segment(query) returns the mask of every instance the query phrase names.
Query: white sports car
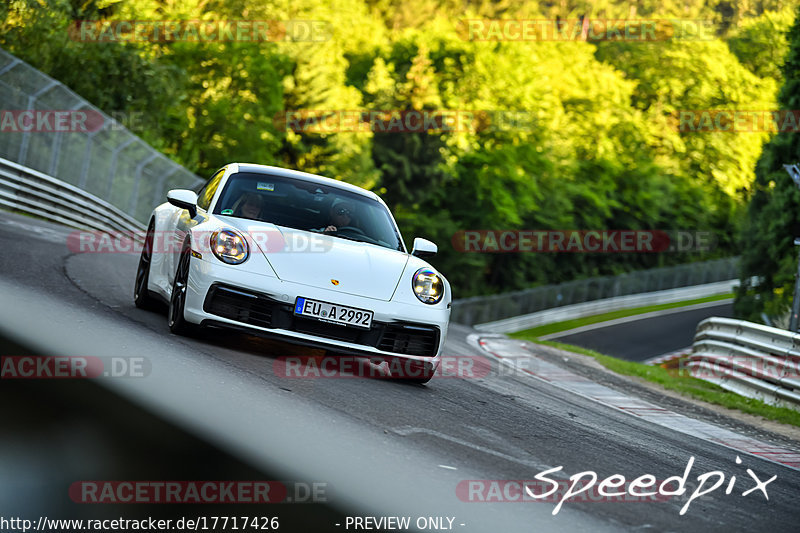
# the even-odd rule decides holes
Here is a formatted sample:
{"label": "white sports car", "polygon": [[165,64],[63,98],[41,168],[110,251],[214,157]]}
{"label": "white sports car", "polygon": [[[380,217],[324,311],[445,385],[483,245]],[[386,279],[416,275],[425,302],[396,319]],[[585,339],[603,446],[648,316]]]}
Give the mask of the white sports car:
{"label": "white sports car", "polygon": [[437,245],[417,237],[409,254],[387,205],[374,193],[340,181],[296,171],[253,164],[232,163],[217,171],[199,191],[171,190],[166,202],[152,212],[136,276],[134,297],[137,307],[150,308],[156,299],[169,304],[168,319],[171,332],[183,334],[198,326],[230,327],[336,352],[392,361],[401,360],[419,371],[402,376],[426,383],[438,367],[450,316],[451,295],[449,282],[422,258],[437,253]]}

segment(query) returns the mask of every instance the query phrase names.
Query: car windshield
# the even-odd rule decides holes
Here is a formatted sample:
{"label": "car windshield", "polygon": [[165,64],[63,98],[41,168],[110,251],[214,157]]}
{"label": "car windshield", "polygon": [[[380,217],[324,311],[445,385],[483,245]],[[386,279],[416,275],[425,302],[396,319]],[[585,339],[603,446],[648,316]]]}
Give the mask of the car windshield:
{"label": "car windshield", "polygon": [[[387,209],[382,203],[364,196],[336,187],[303,180],[276,176],[268,174],[240,172],[230,176],[213,211],[217,215],[229,216],[270,223],[294,229],[322,233],[340,238],[373,244],[402,251],[403,246]],[[331,226],[335,227],[336,231],[330,231]]]}

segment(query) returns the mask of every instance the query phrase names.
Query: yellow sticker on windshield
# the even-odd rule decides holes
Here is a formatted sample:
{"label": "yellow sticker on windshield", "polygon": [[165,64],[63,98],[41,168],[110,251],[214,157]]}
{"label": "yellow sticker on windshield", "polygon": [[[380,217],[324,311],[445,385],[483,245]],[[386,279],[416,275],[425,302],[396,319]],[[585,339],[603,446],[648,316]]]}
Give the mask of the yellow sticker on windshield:
{"label": "yellow sticker on windshield", "polygon": [[274,184],[272,183],[258,182],[257,185],[257,190],[275,191],[274,190]]}

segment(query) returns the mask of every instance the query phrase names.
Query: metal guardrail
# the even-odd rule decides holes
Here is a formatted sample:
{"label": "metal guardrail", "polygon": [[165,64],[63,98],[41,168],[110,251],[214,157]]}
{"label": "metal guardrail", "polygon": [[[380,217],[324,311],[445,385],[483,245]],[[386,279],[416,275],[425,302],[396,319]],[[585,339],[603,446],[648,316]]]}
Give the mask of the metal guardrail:
{"label": "metal guardrail", "polygon": [[[196,188],[202,180],[143,141],[110,116],[104,113],[61,83],[34,68],[18,58],[0,49],[0,100],[6,119],[11,118],[15,124],[0,133],[0,157],[53,177],[104,200],[140,222],[145,223],[153,207],[162,201],[168,190],[179,188]],[[22,114],[35,115],[39,112],[82,113],[91,117],[92,128],[55,128],[54,119],[45,121],[49,126],[35,126],[39,119],[21,120]]]}
{"label": "metal guardrail", "polygon": [[738,278],[738,257],[661,268],[636,271],[616,276],[598,277],[489,296],[480,296],[453,301],[451,321],[465,325],[486,324],[514,317],[519,317],[545,310],[586,302],[685,287],[710,284]]}
{"label": "metal guardrail", "polygon": [[586,302],[558,307],[520,316],[484,324],[477,324],[473,326],[476,330],[494,333],[513,333],[543,325],[596,315],[617,310],[687,301],[715,295],[732,294],[733,288],[741,283],[739,279],[734,279],[721,282],[707,284],[617,297]]}
{"label": "metal guardrail", "polygon": [[104,231],[115,231],[144,233],[145,226],[135,219],[109,203],[72,185],[37,171],[7,160],[0,158],[0,206],[23,212],[76,228]]}
{"label": "metal guardrail", "polygon": [[728,390],[772,404],[800,409],[800,334],[745,321],[718,317],[712,317],[700,322],[697,329],[692,351],[685,365],[691,375],[717,384]]}

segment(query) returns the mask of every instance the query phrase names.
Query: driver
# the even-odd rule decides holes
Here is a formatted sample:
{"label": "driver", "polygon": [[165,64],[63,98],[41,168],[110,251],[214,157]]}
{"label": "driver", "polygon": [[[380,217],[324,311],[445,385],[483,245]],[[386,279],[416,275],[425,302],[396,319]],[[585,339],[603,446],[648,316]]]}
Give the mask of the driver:
{"label": "driver", "polygon": [[329,218],[330,222],[328,226],[318,231],[325,233],[332,233],[338,231],[339,228],[351,226],[353,225],[354,212],[355,210],[354,205],[349,201],[340,199],[336,199],[332,204],[329,213]]}
{"label": "driver", "polygon": [[260,194],[251,192],[245,192],[238,202],[238,206],[234,213],[234,216],[256,220],[260,218],[263,205],[263,198]]}

